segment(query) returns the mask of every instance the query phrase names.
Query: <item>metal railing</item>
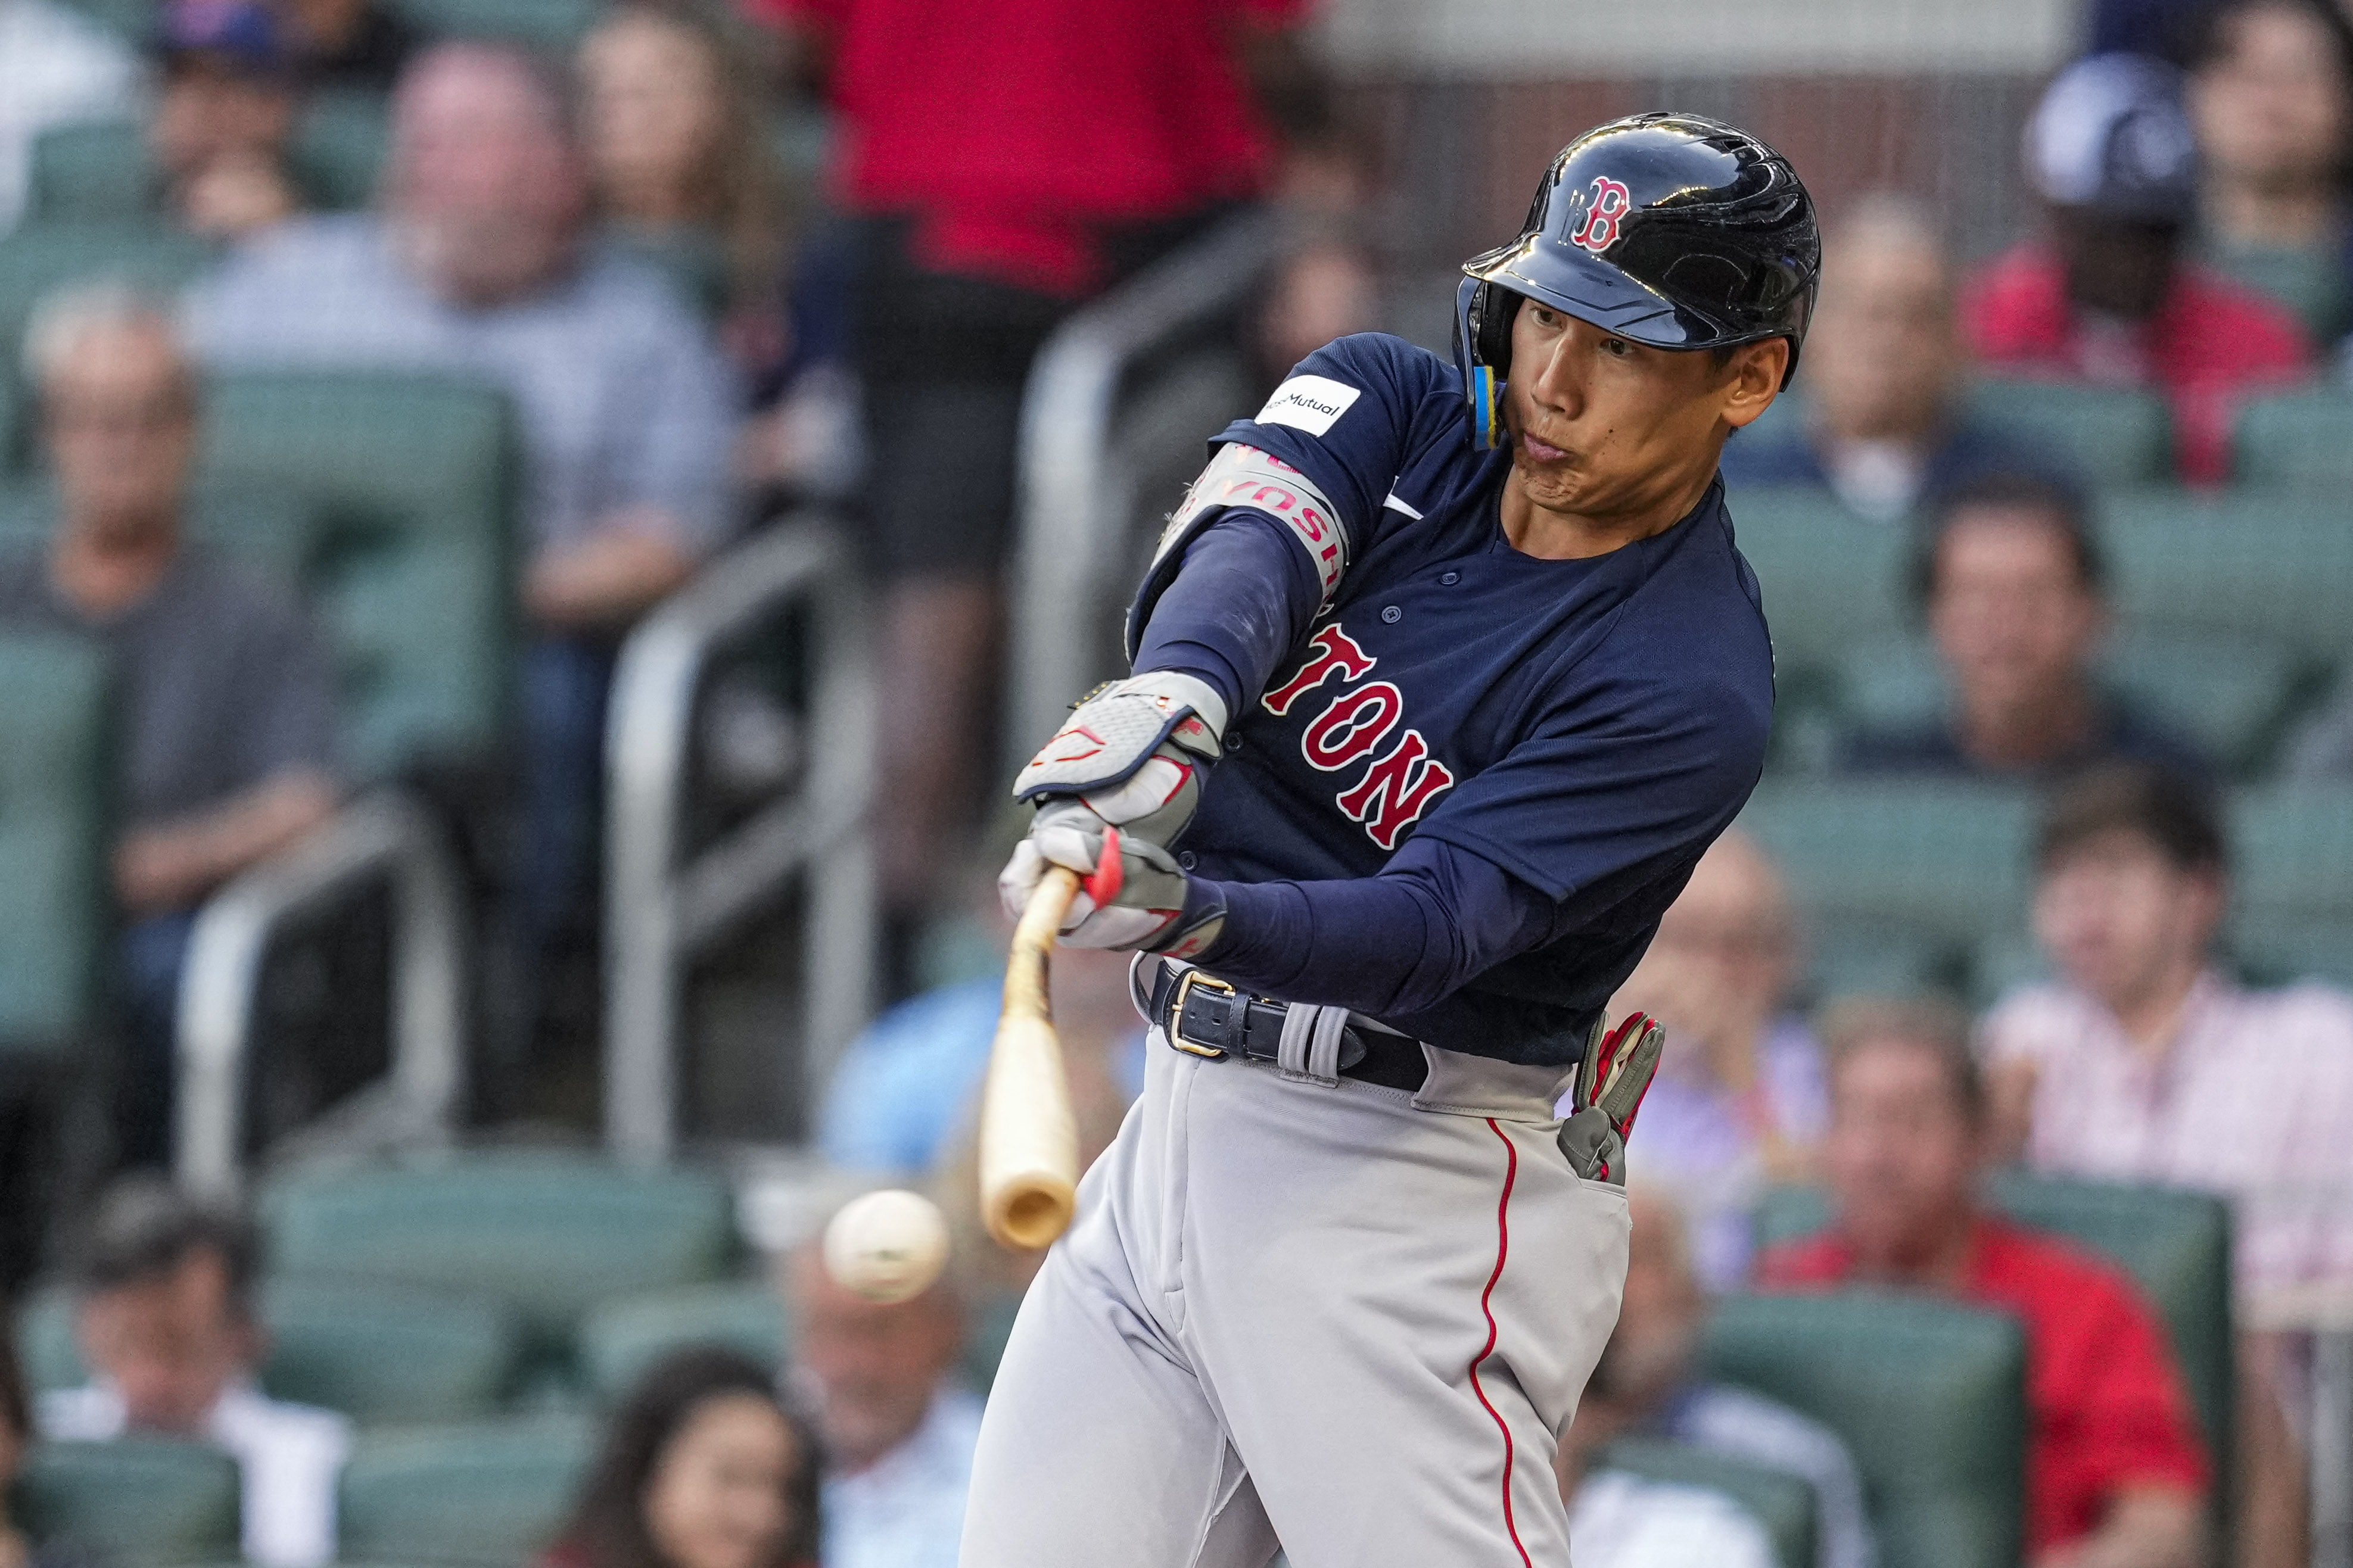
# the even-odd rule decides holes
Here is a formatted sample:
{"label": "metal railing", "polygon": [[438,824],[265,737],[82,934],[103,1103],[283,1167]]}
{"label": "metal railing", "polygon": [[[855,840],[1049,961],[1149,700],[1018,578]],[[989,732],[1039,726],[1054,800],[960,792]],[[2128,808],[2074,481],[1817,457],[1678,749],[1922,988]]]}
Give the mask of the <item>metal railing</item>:
{"label": "metal railing", "polygon": [[1128,521],[1135,504],[1132,480],[1112,455],[1114,424],[1123,381],[1142,358],[1234,309],[1262,278],[1277,254],[1280,225],[1271,213],[1245,212],[1067,319],[1041,350],[1028,382],[1020,425],[1017,513],[1018,531],[1011,615],[1007,754],[1024,758],[1057,727],[1067,706],[1092,677],[1092,646],[1105,596],[1132,585],[1110,580],[1124,561]]}
{"label": "metal railing", "polygon": [[[606,975],[605,1115],[607,1149],[633,1162],[661,1162],[674,1151],[685,971],[691,961],[744,920],[769,906],[797,875],[805,884],[803,1010],[809,1083],[819,1083],[870,1012],[878,903],[869,824],[875,682],[856,579],[847,549],[825,521],[802,515],[730,552],[644,619],[625,644],[615,678],[607,738]],[[807,764],[796,785],[718,841],[686,859],[683,842],[698,692],[715,653],[797,601],[807,604],[814,660]]]}
{"label": "metal railing", "polygon": [[392,1064],[386,1079],[355,1094],[297,1137],[316,1143],[329,1128],[339,1147],[373,1147],[446,1141],[462,1083],[464,1066],[463,973],[466,920],[458,873],[433,822],[417,804],[389,791],[356,801],[304,842],[240,875],[206,902],[194,921],[178,998],[175,1178],[189,1192],[234,1198],[244,1184],[247,1105],[254,1064],[253,1030],[263,964],[272,942],[290,923],[370,885],[388,884],[392,896],[391,1015]]}

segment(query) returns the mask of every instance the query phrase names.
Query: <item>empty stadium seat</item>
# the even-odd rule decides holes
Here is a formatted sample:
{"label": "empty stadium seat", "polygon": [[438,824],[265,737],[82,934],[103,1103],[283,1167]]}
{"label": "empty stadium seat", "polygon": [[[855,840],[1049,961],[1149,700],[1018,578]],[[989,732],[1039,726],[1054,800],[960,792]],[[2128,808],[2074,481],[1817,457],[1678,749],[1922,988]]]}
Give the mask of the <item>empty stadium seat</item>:
{"label": "empty stadium seat", "polygon": [[106,658],[97,644],[60,634],[0,633],[0,691],[5,691],[5,743],[0,743],[0,1051],[61,1055],[79,1041],[90,1026],[100,986],[108,926],[106,871],[113,795],[112,684]]}
{"label": "empty stadium seat", "polygon": [[545,1344],[569,1336],[581,1314],[596,1302],[623,1295],[725,1278],[737,1258],[731,1196],[718,1180],[684,1169],[635,1170],[585,1155],[553,1151],[463,1154],[431,1163],[290,1174],[269,1186],[260,1202],[274,1268],[286,1277],[386,1279],[497,1299],[522,1310]]}
{"label": "empty stadium seat", "polygon": [[2014,923],[2024,906],[2032,801],[2026,791],[1956,782],[1859,779],[1767,784],[1757,791],[1739,820],[1781,861],[1799,905],[1810,920],[1972,944],[1982,931]]}
{"label": "empty stadium seat", "polygon": [[722,1343],[774,1367],[782,1362],[790,1330],[779,1291],[767,1281],[753,1280],[687,1287],[603,1302],[587,1313],[578,1333],[578,1354],[587,1388],[608,1405],[622,1399],[644,1371],[669,1352],[691,1344]]}
{"label": "empty stadium seat", "polygon": [[241,1536],[238,1468],[230,1455],[208,1446],[149,1437],[107,1442],[46,1442],[33,1446],[19,1481],[22,1522],[37,1539],[52,1535],[127,1564],[168,1563],[236,1555]]}
{"label": "empty stadium seat", "polygon": [[[2117,637],[2103,655],[2100,674],[2105,686],[2141,712],[2163,721],[2195,742],[2226,772],[2246,773],[2265,755],[2280,731],[2291,699],[2298,687],[2302,663],[2294,648],[2266,638],[2143,631]],[[1926,639],[1915,637],[1859,645],[1847,655],[1841,673],[1838,709],[1847,722],[1866,729],[1900,729],[1934,723],[1944,710],[1947,689],[1936,654]]]}
{"label": "empty stadium seat", "polygon": [[2233,480],[2244,485],[2339,489],[2353,479],[2353,395],[2333,387],[2280,394],[2249,400],[2237,417]]}
{"label": "empty stadium seat", "polygon": [[2111,567],[2111,598],[2126,627],[2171,633],[2191,631],[2270,638],[2315,661],[2334,662],[2353,649],[2353,616],[2347,615],[2344,584],[2353,581],[2353,528],[2348,528],[2341,504],[2327,498],[2282,491],[2239,491],[2204,498],[2173,489],[2105,493],[2100,506],[2103,543]]}
{"label": "empty stadium seat", "polygon": [[362,1434],[337,1489],[339,1555],[522,1567],[545,1547],[562,1522],[594,1455],[596,1436],[592,1423],[577,1417],[541,1417],[505,1422]]}
{"label": "empty stadium seat", "polygon": [[501,38],[565,52],[593,26],[602,9],[596,0],[396,0],[396,8],[423,31],[439,36]]}
{"label": "empty stadium seat", "polygon": [[364,777],[388,774],[421,756],[479,753],[500,735],[508,701],[514,625],[515,435],[503,395],[474,383],[425,374],[256,372],[219,375],[208,384],[201,472],[208,484],[270,488],[315,510],[320,531],[308,565],[309,586],[341,659],[349,758]]}
{"label": "empty stadium seat", "polygon": [[1730,1298],[1720,1303],[1707,1332],[1704,1359],[1711,1374],[1758,1390],[1822,1421],[1844,1437],[1862,1476],[1887,1568],[2015,1568],[2021,1557],[2027,1416],[2024,1338],[2017,1322],[2003,1315],[1927,1300],[1862,1293]]}
{"label": "empty stadium seat", "polygon": [[2258,928],[2353,920],[2353,790],[2340,785],[2284,785],[2240,794],[2230,804],[2229,836],[2232,851],[2236,916]]}
{"label": "empty stadium seat", "polygon": [[1813,1568],[1817,1562],[1818,1500],[1810,1483],[1797,1475],[1688,1444],[1663,1439],[1630,1437],[1613,1440],[1596,1457],[1595,1467],[1622,1470],[1648,1479],[1704,1488],[1728,1497],[1758,1521],[1771,1541],[1778,1568]]}
{"label": "empty stadium seat", "polygon": [[1996,378],[1982,381],[1971,389],[1969,412],[1981,423],[2014,434],[2021,441],[2065,456],[2094,483],[2122,485],[2162,482],[2172,476],[2171,417],[2164,400],[2146,391],[2048,381]]}
{"label": "empty stadium seat", "polygon": [[1830,491],[1810,486],[1745,489],[1728,500],[1738,546],[1758,577],[1765,612],[1781,662],[1833,668],[1856,643],[1882,638],[1905,627],[1912,616],[1906,586],[1911,534],[1902,523],[1872,521],[1846,510]]}
{"label": "empty stadium seat", "polygon": [[271,1342],[261,1382],[274,1396],[339,1410],[364,1423],[450,1421],[483,1416],[497,1411],[516,1375],[522,1349],[522,1326],[514,1310],[480,1299],[387,1284],[298,1279],[271,1279],[263,1288],[261,1308]]}
{"label": "empty stadium seat", "polygon": [[[272,1396],[341,1411],[364,1424],[467,1420],[494,1414],[512,1386],[523,1350],[522,1323],[513,1310],[478,1298],[383,1283],[293,1278],[264,1280],[258,1305],[269,1340],[269,1356],[259,1379]],[[42,1389],[77,1385],[88,1378],[73,1336],[71,1293],[55,1286],[33,1293],[17,1315],[17,1348],[30,1385]]]}
{"label": "empty stadium seat", "polygon": [[0,355],[5,355],[5,369],[13,374],[26,321],[40,300],[64,284],[108,278],[157,291],[174,290],[209,265],[215,253],[206,243],[163,226],[144,222],[122,221],[62,224],[24,223],[0,238]]}
{"label": "empty stadium seat", "polygon": [[[2106,1258],[2133,1278],[2158,1310],[2214,1453],[2230,1452],[2234,1366],[2231,1321],[2231,1222],[2228,1203],[2213,1194],[2158,1186],[2063,1179],[2004,1169],[1989,1177],[1984,1194],[1989,1203],[2022,1224],[2061,1236]],[[1756,1227],[1759,1248],[1816,1233],[1828,1225],[1831,1215],[1822,1191],[1810,1186],[1782,1186],[1769,1190],[1757,1210]]]}

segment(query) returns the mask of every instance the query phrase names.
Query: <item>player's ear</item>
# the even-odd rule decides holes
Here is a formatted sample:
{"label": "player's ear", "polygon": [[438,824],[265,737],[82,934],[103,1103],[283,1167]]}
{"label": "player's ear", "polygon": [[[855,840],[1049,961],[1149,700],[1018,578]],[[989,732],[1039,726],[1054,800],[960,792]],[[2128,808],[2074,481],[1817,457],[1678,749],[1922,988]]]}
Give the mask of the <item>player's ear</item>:
{"label": "player's ear", "polygon": [[1767,409],[1778,395],[1789,360],[1790,345],[1787,338],[1776,337],[1736,347],[1721,384],[1723,394],[1722,414],[1727,425],[1736,429],[1750,424]]}

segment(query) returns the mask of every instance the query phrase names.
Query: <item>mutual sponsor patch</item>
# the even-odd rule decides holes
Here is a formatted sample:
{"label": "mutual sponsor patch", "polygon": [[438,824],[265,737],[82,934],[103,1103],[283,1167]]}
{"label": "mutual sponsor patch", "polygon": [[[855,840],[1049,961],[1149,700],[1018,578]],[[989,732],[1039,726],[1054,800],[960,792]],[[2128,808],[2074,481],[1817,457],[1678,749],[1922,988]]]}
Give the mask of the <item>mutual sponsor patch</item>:
{"label": "mutual sponsor patch", "polygon": [[1298,375],[1280,384],[1256,417],[1258,423],[1289,426],[1316,436],[1325,435],[1334,424],[1363,395],[1360,389],[1318,375]]}

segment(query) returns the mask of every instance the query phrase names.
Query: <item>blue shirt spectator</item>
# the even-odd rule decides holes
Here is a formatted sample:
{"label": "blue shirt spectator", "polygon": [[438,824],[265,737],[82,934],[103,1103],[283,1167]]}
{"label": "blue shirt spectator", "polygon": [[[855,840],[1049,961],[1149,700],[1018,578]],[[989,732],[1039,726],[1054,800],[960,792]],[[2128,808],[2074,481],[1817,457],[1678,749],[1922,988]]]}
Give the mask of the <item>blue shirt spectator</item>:
{"label": "blue shirt spectator", "polygon": [[1827,487],[1851,511],[1889,521],[1989,473],[2028,471],[2063,480],[2069,477],[2062,461],[1972,419],[1963,401],[1963,354],[1951,261],[1928,216],[1896,197],[1870,196],[1828,236],[1821,294],[1789,412],[1776,411],[1726,444],[1721,468],[1736,496],[1744,486],[1805,485]]}

